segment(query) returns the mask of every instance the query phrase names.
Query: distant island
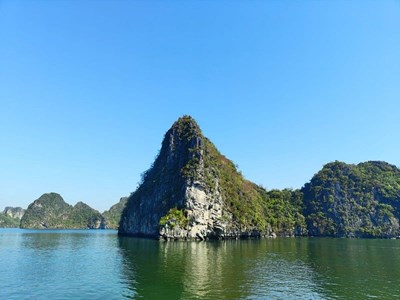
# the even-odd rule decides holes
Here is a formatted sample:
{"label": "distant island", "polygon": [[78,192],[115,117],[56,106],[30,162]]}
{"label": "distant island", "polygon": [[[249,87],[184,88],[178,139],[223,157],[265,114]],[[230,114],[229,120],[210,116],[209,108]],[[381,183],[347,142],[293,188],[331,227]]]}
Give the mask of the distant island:
{"label": "distant island", "polygon": [[109,228],[118,229],[119,235],[181,240],[195,240],[287,236],[361,237],[370,238],[394,238],[400,236],[400,171],[396,166],[380,161],[370,161],[355,165],[337,161],[326,164],[311,180],[300,189],[267,190],[261,186],[245,179],[237,169],[234,163],[219,152],[212,142],[204,136],[196,121],[191,116],[183,116],[177,120],[165,134],[160,151],[151,168],[144,173],[140,184],[136,191],[128,197],[124,197],[107,211],[101,213],[80,201],[74,207],[66,203],[58,193],[46,193],[29,205],[26,211],[21,208],[6,208],[0,215],[0,227],[15,227],[41,229],[59,228],[72,229],[82,228],[101,229]]}
{"label": "distant island", "polygon": [[0,212],[0,228],[12,228],[19,227],[21,218],[22,218],[26,210],[20,207],[7,207],[2,211],[4,212]]}
{"label": "distant island", "polygon": [[22,216],[20,227],[25,228],[39,229],[48,228],[63,229],[61,228],[80,229],[82,228],[97,229],[105,228],[105,224],[104,219],[100,213],[83,202],[79,202],[74,206],[68,205],[58,193],[46,193],[29,205],[23,217]]}
{"label": "distant island", "polygon": [[128,197],[121,197],[119,201],[119,202],[112,206],[111,207],[108,211],[103,212],[102,216],[103,216],[105,220],[106,228],[111,229],[118,229],[122,212],[127,202]]}
{"label": "distant island", "polygon": [[40,197],[29,205],[27,209],[7,207],[0,214],[0,228],[16,228],[18,227],[28,229],[117,229],[122,211],[127,199],[126,197],[122,197],[118,203],[114,205],[107,211],[101,213],[82,202],[78,202],[75,206],[68,205],[58,193],[45,193]]}

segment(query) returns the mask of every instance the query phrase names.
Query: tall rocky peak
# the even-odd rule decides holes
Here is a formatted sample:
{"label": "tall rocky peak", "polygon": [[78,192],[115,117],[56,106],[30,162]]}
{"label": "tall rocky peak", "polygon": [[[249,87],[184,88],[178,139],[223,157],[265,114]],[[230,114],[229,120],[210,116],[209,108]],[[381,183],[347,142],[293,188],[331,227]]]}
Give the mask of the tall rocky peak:
{"label": "tall rocky peak", "polygon": [[400,235],[400,171],[397,167],[381,161],[370,161],[355,165],[337,161],[326,164],[301,190],[267,190],[245,179],[230,160],[220,153],[210,140],[205,137],[196,122],[190,116],[184,116],[175,122],[165,135],[159,154],[149,170],[143,173],[142,181],[138,188],[128,199],[120,220],[119,234],[124,235],[186,239],[226,238],[247,236],[276,235],[290,236],[297,235],[332,236],[391,237]]}
{"label": "tall rocky peak", "polygon": [[[204,136],[194,119],[188,116],[184,116],[176,121],[166,133],[158,156],[149,170],[143,174],[141,183],[136,191],[129,197],[121,218],[119,229],[119,234],[124,235],[171,238],[220,238],[269,234],[273,230],[271,223],[277,229],[282,223],[286,225],[280,227],[281,232],[289,231],[296,225],[288,225],[283,221],[278,225],[274,216],[268,214],[268,193],[263,189],[244,179],[233,163],[219,152],[213,144]],[[277,200],[274,204],[280,201],[287,202],[287,198]],[[288,210],[293,208],[289,203]]]}
{"label": "tall rocky peak", "polygon": [[201,161],[202,156],[204,152],[204,137],[199,127],[194,119],[189,116],[183,116],[177,120],[165,135],[160,152],[152,167],[143,175],[143,183],[147,183],[145,179],[150,178],[156,179],[153,177],[167,179],[173,182],[176,180],[181,181],[187,179],[190,167],[196,169]]}
{"label": "tall rocky peak", "polygon": [[200,162],[202,159],[204,143],[204,138],[199,127],[193,118],[187,116],[183,116],[176,121],[166,133],[158,156],[149,170],[142,174],[142,181],[136,192],[132,194],[129,198],[121,219],[119,231],[120,234],[155,237],[159,235],[159,223],[161,218],[167,215],[168,211],[173,208],[181,210],[185,208],[187,203],[188,191],[194,184],[194,176],[200,171]]}

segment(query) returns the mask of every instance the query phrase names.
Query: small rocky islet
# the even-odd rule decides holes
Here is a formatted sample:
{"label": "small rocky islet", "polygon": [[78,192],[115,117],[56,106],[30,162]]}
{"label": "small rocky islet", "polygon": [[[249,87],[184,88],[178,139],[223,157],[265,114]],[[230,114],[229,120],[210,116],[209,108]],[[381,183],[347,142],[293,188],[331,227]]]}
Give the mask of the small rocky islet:
{"label": "small rocky islet", "polygon": [[371,161],[354,165],[337,161],[326,164],[313,178],[300,189],[268,190],[244,178],[233,162],[220,153],[211,141],[205,137],[195,120],[189,116],[183,116],[177,120],[165,134],[159,153],[149,170],[143,173],[140,185],[129,197],[124,197],[107,211],[101,213],[82,202],[72,206],[66,203],[58,193],[46,193],[36,200],[24,211],[20,207],[14,215],[9,208],[0,214],[0,227],[14,227],[42,229],[47,228],[85,228],[102,229],[107,228],[118,229],[118,235],[180,240],[196,240],[242,238],[268,236],[318,236],[341,237],[392,238],[400,236],[399,222],[400,214],[400,171],[396,166],[380,161]]}

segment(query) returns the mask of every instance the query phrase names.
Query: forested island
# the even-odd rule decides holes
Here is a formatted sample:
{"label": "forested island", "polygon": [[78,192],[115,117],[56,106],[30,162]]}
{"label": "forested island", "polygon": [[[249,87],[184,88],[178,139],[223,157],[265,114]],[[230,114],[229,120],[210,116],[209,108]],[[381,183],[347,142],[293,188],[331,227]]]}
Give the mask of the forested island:
{"label": "forested island", "polygon": [[298,190],[267,190],[260,186],[243,178],[233,162],[220,153],[211,141],[205,137],[195,120],[189,116],[183,116],[177,120],[165,135],[160,152],[150,169],[144,173],[140,187],[129,197],[122,215],[119,230],[119,235],[142,236],[169,239],[215,239],[270,236],[320,236],[343,237],[369,237],[390,238],[399,236],[400,198],[400,172],[398,168],[385,162],[371,161],[354,165],[336,161],[325,165],[311,180]]}
{"label": "forested island", "polygon": [[73,206],[65,202],[61,195],[54,193],[45,193],[40,197],[29,205],[22,217],[18,221],[18,226],[15,222],[13,227],[17,227],[29,229],[117,229],[121,213],[126,201],[126,197],[121,198],[120,202],[114,205],[107,211],[101,213],[83,202],[79,202]]}
{"label": "forested island", "polygon": [[189,116],[183,116],[177,120],[165,134],[160,151],[151,168],[144,173],[139,188],[128,197],[124,197],[107,211],[101,213],[80,201],[74,207],[66,203],[58,193],[46,193],[29,205],[26,211],[21,208],[15,209],[15,215],[9,207],[0,214],[0,227],[14,227],[43,229],[56,228],[75,229],[80,228],[103,229],[119,229],[119,235],[169,239],[194,239],[199,240],[258,237],[293,236],[363,237],[374,238],[394,238],[400,235],[399,225],[400,211],[400,171],[396,166],[380,161],[370,161],[355,165],[337,161],[326,164],[311,180],[300,189],[268,190],[244,178],[233,162],[220,153],[213,143],[205,137],[195,120]]}

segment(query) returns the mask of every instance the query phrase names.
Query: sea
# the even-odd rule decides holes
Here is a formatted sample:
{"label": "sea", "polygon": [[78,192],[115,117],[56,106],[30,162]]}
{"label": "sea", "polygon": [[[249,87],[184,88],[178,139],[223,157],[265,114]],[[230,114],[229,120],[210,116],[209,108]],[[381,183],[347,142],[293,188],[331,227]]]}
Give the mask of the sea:
{"label": "sea", "polygon": [[115,230],[44,230],[0,229],[0,299],[171,299],[400,299],[400,240],[328,238],[287,238],[198,242],[176,241],[162,241],[118,236]]}

